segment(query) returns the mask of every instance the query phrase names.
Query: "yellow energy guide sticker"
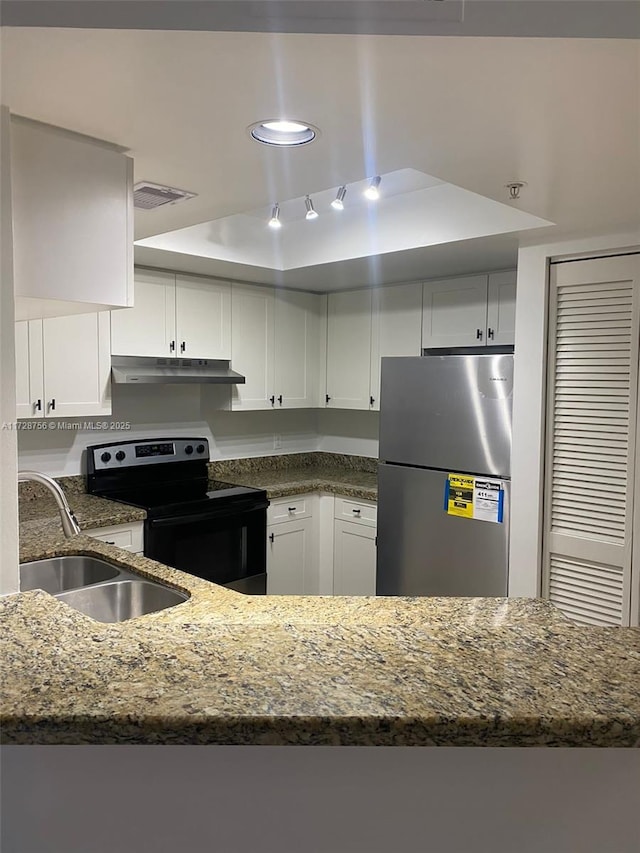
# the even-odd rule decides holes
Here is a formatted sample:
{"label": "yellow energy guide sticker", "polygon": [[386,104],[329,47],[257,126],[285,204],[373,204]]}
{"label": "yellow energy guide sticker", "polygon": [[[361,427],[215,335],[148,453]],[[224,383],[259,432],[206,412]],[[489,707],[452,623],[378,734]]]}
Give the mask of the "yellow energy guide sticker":
{"label": "yellow energy guide sticker", "polygon": [[446,499],[445,503],[445,507],[448,514],[469,518],[473,518],[474,514],[474,477],[459,474],[449,473],[448,475],[445,494]]}

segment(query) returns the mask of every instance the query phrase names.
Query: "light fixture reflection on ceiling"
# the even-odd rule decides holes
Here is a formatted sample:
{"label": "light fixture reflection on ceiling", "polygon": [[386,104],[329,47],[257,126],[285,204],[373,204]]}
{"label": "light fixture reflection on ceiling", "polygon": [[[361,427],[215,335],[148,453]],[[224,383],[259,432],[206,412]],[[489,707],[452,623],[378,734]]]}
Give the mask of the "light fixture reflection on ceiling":
{"label": "light fixture reflection on ceiling", "polygon": [[335,199],[331,203],[332,207],[337,210],[344,210],[344,199],[346,195],[347,188],[345,184],[339,188]]}
{"label": "light fixture reflection on ceiling", "polygon": [[305,199],[306,213],[306,220],[312,220],[318,218],[318,214],[315,210],[311,199],[308,194]]}
{"label": "light fixture reflection on ceiling", "polygon": [[270,119],[252,124],[248,129],[252,138],[261,143],[273,146],[288,147],[305,145],[313,141],[319,133],[319,129],[303,122],[285,119]]}
{"label": "light fixture reflection on ceiling", "polygon": [[279,229],[282,225],[280,218],[280,207],[277,202],[272,209],[271,217],[268,222],[269,227],[275,229]]}
{"label": "light fixture reflection on ceiling", "polygon": [[372,179],[368,188],[364,192],[365,197],[371,200],[378,200],[380,195],[379,188],[381,181],[381,176],[377,176]]}

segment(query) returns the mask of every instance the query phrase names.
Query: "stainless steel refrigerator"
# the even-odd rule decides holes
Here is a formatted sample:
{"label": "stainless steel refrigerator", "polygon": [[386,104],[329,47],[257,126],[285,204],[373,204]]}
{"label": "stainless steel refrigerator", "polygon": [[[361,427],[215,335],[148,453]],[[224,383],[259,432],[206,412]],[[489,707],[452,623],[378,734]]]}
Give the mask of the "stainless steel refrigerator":
{"label": "stainless steel refrigerator", "polygon": [[513,354],[485,354],[386,358],[382,360],[378,504],[377,595],[438,596],[503,596],[507,594],[513,366]]}

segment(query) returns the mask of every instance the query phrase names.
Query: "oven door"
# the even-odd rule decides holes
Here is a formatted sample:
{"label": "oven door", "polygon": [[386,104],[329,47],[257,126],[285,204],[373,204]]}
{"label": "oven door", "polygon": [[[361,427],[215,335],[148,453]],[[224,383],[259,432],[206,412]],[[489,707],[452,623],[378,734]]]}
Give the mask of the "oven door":
{"label": "oven door", "polygon": [[267,502],[241,509],[235,506],[226,511],[209,512],[166,518],[148,519],[145,523],[145,556],[209,581],[251,594],[266,594],[266,506]]}

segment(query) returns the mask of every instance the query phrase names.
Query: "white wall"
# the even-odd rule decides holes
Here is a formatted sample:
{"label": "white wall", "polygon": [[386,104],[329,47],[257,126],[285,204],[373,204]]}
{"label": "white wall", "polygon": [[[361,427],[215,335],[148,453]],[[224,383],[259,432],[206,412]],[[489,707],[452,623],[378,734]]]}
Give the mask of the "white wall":
{"label": "white wall", "polygon": [[[221,409],[229,390],[213,386],[202,388],[192,385],[132,387],[119,385],[112,388],[113,415],[104,421],[110,423],[110,429],[68,429],[67,424],[86,423],[84,418],[50,420],[48,430],[20,430],[18,437],[19,460],[22,468],[29,467],[56,476],[81,474],[84,470],[83,450],[87,445],[113,441],[166,436],[203,436],[209,439],[212,458],[230,458],[317,450],[318,441],[315,410],[263,412],[230,412]],[[130,424],[130,428],[118,428],[122,423]]]}
{"label": "white wall", "polygon": [[548,279],[549,259],[564,256],[591,254],[636,246],[640,241],[640,232],[621,235],[614,235],[525,247],[519,250],[517,286],[512,465],[512,503],[511,510],[509,596],[539,596],[541,587],[541,552],[543,521],[542,488],[544,472],[544,448]]}
{"label": "white wall", "polygon": [[318,449],[323,451],[359,455],[378,458],[378,440],[379,416],[378,412],[327,409],[318,411],[318,428],[319,440]]}
{"label": "white wall", "polygon": [[13,265],[9,141],[10,118],[8,108],[0,107],[0,114],[0,275],[0,532],[0,594],[18,591],[17,521],[16,432],[10,429],[1,428],[1,424],[11,424],[15,419],[15,375]]}

